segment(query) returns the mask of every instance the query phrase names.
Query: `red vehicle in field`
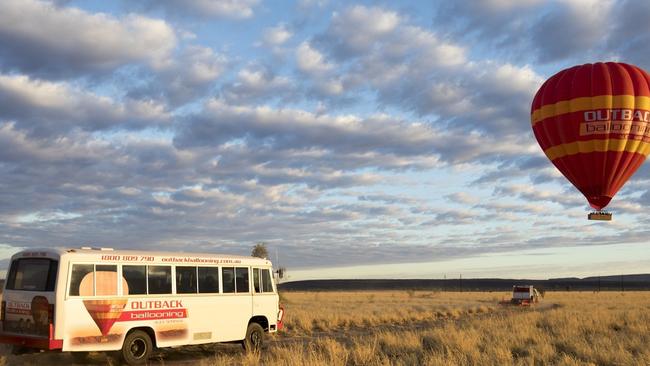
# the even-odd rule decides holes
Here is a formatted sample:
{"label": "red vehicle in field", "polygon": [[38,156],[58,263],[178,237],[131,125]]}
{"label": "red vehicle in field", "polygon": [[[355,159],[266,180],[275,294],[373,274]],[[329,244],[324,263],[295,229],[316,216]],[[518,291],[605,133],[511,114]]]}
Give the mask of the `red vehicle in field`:
{"label": "red vehicle in field", "polygon": [[538,290],[531,285],[515,285],[513,287],[512,298],[508,301],[505,300],[500,302],[503,305],[508,305],[529,306],[533,304],[538,303],[541,296]]}

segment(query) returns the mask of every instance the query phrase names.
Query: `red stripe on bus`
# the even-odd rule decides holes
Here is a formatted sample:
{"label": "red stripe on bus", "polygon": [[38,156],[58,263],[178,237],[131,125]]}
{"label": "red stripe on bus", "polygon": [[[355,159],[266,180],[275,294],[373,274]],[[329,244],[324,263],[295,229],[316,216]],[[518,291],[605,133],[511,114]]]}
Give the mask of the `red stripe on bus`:
{"label": "red stripe on bus", "polygon": [[166,319],[170,319],[187,318],[187,309],[182,309],[172,309],[154,310],[132,311],[127,311],[122,313],[117,321],[132,321],[147,320]]}

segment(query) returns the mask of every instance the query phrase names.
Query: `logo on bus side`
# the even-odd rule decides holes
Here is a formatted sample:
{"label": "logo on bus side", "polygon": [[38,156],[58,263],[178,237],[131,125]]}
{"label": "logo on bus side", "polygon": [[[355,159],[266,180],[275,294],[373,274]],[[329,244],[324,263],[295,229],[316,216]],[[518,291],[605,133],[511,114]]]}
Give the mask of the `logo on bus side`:
{"label": "logo on bus side", "polygon": [[103,336],[107,336],[114,323],[118,320],[127,302],[127,299],[113,299],[111,300],[84,300],[83,303],[91,317],[98,327]]}
{"label": "logo on bus side", "polygon": [[123,312],[118,321],[154,320],[165,319],[174,319],[187,318],[187,309],[183,307],[182,300],[150,300],[146,301],[133,301],[129,304],[132,311]]}
{"label": "logo on bus side", "polygon": [[137,310],[158,309],[179,308],[183,308],[182,300],[148,300],[146,301],[132,301],[130,304],[131,309]]}
{"label": "logo on bus side", "polygon": [[[118,321],[138,321],[147,320],[180,319],[187,318],[188,314],[187,309],[183,307],[182,300],[138,300],[130,302],[126,307],[128,299],[123,299],[99,300],[84,300],[83,303],[91,317],[95,322],[103,336],[107,336],[114,323]],[[124,312],[125,307],[130,310]]]}

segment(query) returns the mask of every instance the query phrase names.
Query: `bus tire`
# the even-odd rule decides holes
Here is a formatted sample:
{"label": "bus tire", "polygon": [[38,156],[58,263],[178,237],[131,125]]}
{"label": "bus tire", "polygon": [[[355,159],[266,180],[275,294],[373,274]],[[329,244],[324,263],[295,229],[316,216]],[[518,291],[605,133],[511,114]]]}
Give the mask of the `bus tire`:
{"label": "bus tire", "polygon": [[152,353],[153,345],[151,338],[146,332],[139,330],[135,330],[126,335],[121,352],[121,356],[125,363],[129,365],[140,365],[146,363]]}
{"label": "bus tire", "polygon": [[242,342],[242,346],[246,352],[257,352],[261,351],[263,345],[264,339],[264,329],[257,323],[249,323],[246,334],[246,338]]}

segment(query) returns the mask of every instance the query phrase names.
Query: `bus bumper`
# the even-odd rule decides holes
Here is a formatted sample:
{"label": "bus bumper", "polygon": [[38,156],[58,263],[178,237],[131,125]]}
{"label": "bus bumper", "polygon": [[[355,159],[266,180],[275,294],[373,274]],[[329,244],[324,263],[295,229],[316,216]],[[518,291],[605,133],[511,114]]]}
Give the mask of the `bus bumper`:
{"label": "bus bumper", "polygon": [[9,334],[5,333],[0,333],[0,343],[22,346],[30,348],[40,349],[47,350],[58,350],[62,349],[63,344],[63,340],[51,339],[40,337],[34,337],[22,335]]}

